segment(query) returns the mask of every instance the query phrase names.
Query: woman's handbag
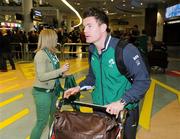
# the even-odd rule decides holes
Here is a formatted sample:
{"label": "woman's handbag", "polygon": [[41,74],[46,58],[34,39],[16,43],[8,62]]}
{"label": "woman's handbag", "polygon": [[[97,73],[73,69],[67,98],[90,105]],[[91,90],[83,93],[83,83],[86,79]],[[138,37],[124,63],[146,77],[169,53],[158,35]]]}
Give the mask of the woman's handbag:
{"label": "woman's handbag", "polygon": [[[127,112],[128,111],[124,110],[120,112],[119,118],[118,120],[111,116],[107,114],[89,113],[83,113],[75,111],[72,112],[66,111],[59,112],[61,111],[56,112],[55,117],[51,130],[50,139],[52,139],[53,136],[54,138],[55,139],[122,139],[121,136],[122,136],[121,132],[125,121],[125,116]],[[102,106],[79,102],[75,101],[72,103],[84,106],[93,107],[106,110],[104,109],[106,108]],[[62,104],[57,104],[61,107]]]}
{"label": "woman's handbag", "polygon": [[[69,75],[65,78],[64,89],[65,90],[66,90],[70,88],[75,87],[77,86],[76,79],[75,81],[74,75]],[[79,100],[80,94],[80,92],[75,95],[70,96],[69,100],[74,101],[75,100]]]}
{"label": "woman's handbag", "polygon": [[[66,90],[70,88],[75,87],[77,86],[76,79],[75,81],[74,75],[68,75],[67,77],[66,75],[64,86],[64,90]],[[75,95],[70,96],[68,100],[70,101],[68,102],[72,101],[79,100],[81,94],[79,93],[81,92],[78,93]],[[80,111],[80,107],[77,105],[75,105],[71,104],[72,108],[77,111]],[[64,95],[63,93],[62,97]]]}

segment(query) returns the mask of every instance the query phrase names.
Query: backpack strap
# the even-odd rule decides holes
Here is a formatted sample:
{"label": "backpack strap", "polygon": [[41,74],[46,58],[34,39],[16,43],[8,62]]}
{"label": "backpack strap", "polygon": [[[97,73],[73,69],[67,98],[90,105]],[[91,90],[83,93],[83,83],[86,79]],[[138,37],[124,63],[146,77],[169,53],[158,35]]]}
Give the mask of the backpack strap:
{"label": "backpack strap", "polygon": [[117,67],[120,73],[123,75],[132,83],[132,76],[131,78],[130,74],[127,69],[124,63],[123,54],[123,49],[127,46],[128,42],[126,41],[120,40],[117,44],[116,48],[115,49],[115,59]]}
{"label": "backpack strap", "polygon": [[[130,82],[132,83],[133,81],[133,79],[127,69],[124,63],[123,56],[123,49],[127,46],[128,42],[126,41],[120,40],[117,44],[116,48],[115,49],[115,59],[117,67],[120,73],[126,77],[129,81]],[[92,55],[92,54],[89,50],[89,54],[88,57],[90,63]]]}

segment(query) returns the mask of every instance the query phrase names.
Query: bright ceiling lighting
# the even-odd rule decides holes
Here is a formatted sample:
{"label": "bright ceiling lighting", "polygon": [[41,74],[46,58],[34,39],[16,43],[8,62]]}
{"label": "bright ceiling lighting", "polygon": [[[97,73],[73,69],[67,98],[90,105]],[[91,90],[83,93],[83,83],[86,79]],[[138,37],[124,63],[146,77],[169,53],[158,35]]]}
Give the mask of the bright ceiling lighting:
{"label": "bright ceiling lighting", "polygon": [[171,24],[180,23],[180,20],[177,20],[173,21],[169,21],[166,23]]}
{"label": "bright ceiling lighting", "polygon": [[80,2],[78,2],[75,4],[79,6],[80,4]]}
{"label": "bright ceiling lighting", "polygon": [[65,0],[61,0],[64,4],[70,8],[78,17],[80,21],[79,24],[75,25],[73,28],[80,26],[82,23],[82,19],[80,15],[77,10],[73,7]]}
{"label": "bright ceiling lighting", "polygon": [[107,13],[107,15],[116,15],[118,13],[109,13],[111,12]]}

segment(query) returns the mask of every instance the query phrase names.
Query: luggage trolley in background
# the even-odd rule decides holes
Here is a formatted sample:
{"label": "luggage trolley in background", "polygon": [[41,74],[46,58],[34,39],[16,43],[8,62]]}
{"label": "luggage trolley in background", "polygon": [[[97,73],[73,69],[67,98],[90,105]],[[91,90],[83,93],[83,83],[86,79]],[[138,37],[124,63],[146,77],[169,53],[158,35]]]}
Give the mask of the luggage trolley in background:
{"label": "luggage trolley in background", "polygon": [[[126,110],[122,110],[119,114],[118,118],[116,120],[115,116],[110,116],[110,114],[85,113],[73,111],[74,112],[62,111],[61,110],[62,105],[69,103],[68,104],[88,107],[102,111],[106,112],[106,107],[99,105],[92,104],[78,101],[73,101],[69,102],[68,103],[66,99],[62,99],[57,101],[56,105],[57,109],[54,120],[51,126],[49,134],[49,139],[91,139],[94,137],[101,139],[123,139],[123,130],[127,112]],[[103,128],[105,127],[106,129]]]}
{"label": "luggage trolley in background", "polygon": [[164,73],[165,73],[165,71],[168,66],[168,59],[167,48],[165,44],[163,42],[155,41],[153,44],[153,49],[148,53],[148,57],[149,65],[153,71],[160,71]]}

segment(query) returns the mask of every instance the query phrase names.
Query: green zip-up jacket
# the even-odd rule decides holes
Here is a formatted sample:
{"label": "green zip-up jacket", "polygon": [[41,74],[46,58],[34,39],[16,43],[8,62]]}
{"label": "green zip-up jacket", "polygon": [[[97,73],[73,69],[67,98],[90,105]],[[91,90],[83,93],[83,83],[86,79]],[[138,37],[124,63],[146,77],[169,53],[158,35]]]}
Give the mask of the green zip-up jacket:
{"label": "green zip-up jacket", "polygon": [[[131,70],[129,66],[132,66],[131,62],[137,63],[133,56],[132,59],[129,64],[131,64],[127,66],[127,68],[134,77],[135,74],[135,81],[131,84],[125,76],[120,73],[116,65],[115,58],[115,48],[119,40],[116,38],[112,38],[114,37],[107,36],[106,42],[105,43],[105,47],[102,51],[101,55],[99,55],[96,47],[92,44],[89,48],[89,52],[91,53],[91,57],[89,59],[90,64],[89,72],[85,80],[80,83],[80,87],[89,86],[95,86],[95,87],[92,93],[92,99],[94,104],[105,105],[119,100],[122,98],[129,104],[126,106],[128,109],[132,109],[137,106],[138,101],[143,97],[150,84],[148,73],[142,60],[141,58],[138,62],[143,63],[138,65],[137,64],[137,68],[135,67],[134,66],[135,70]],[[134,46],[130,46],[128,49],[132,49],[130,47],[132,47],[135,52],[132,52],[134,57],[138,54],[140,56],[138,52]],[[135,89],[139,86],[138,85],[142,88],[140,89]],[[126,63],[128,61],[124,61],[126,65]],[[138,70],[142,70],[142,68],[144,72]],[[142,75],[138,73],[142,72]],[[123,52],[123,57],[124,55],[124,50]],[[141,66],[143,67],[139,67],[139,65]],[[131,57],[131,53],[130,56],[128,57]]]}

